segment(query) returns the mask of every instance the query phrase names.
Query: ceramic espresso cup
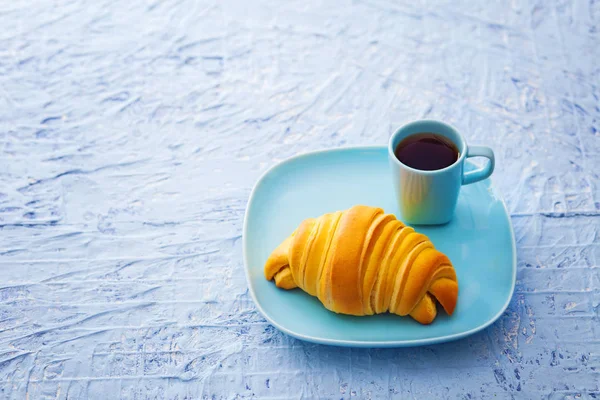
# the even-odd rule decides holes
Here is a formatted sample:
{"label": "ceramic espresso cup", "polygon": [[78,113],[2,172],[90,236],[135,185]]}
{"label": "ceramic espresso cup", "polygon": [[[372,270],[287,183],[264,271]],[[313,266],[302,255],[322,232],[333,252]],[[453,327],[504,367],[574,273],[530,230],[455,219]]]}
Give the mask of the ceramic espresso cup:
{"label": "ceramic espresso cup", "polygon": [[[388,156],[392,174],[393,183],[402,219],[405,223],[431,225],[448,223],[453,217],[461,187],[488,178],[494,170],[495,161],[492,149],[484,146],[468,146],[464,138],[455,128],[448,124],[433,120],[420,120],[403,125],[391,136],[388,147]],[[454,163],[444,168],[435,170],[424,170],[413,168],[403,163],[396,157],[395,150],[402,140],[417,133],[431,133],[445,137],[453,143],[458,151],[458,158]],[[482,168],[467,172],[464,170],[465,160],[470,157],[484,157],[489,159]]]}

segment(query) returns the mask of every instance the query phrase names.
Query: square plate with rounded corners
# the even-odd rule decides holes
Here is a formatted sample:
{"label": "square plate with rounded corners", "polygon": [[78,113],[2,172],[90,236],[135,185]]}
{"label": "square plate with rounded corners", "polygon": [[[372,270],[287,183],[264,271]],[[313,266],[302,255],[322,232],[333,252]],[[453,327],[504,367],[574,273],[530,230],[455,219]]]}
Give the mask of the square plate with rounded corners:
{"label": "square plate with rounded corners", "polygon": [[[493,323],[505,310],[514,292],[516,273],[516,255],[514,234],[505,205],[496,193],[488,179],[462,188],[454,219],[444,226],[415,226],[416,230],[429,236],[434,245],[451,259],[456,269],[459,285],[459,299],[454,315],[449,317],[441,309],[435,321],[429,326],[421,325],[410,318],[387,314],[362,317],[335,314],[324,308],[318,300],[298,289],[288,291],[279,289],[264,278],[263,267],[271,251],[293,231],[305,218],[318,216],[327,212],[346,209],[356,204],[378,206],[402,219],[395,201],[388,164],[386,147],[359,147],[318,151],[293,157],[273,167],[263,175],[255,186],[249,200],[245,216],[243,238],[245,267],[250,292],[258,308],[267,320],[280,330],[299,339],[324,344],[361,347],[392,347],[426,345],[458,339],[479,331]],[[466,168],[474,168],[470,163]]]}

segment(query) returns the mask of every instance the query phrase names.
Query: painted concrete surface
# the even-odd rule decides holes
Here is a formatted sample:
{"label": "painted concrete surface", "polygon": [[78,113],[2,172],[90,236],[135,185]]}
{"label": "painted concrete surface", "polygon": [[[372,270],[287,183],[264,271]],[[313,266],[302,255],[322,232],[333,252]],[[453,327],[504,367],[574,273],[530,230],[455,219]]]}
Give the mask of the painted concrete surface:
{"label": "painted concrete surface", "polygon": [[[395,2],[379,0],[333,1],[129,1],[35,0],[0,3],[0,378],[0,399],[63,399],[104,398],[142,399],[427,398],[469,399],[536,398],[571,399],[600,397],[600,68],[600,3],[596,1],[439,1]],[[247,198],[258,176],[278,161],[304,151],[342,146],[384,144],[393,130],[406,121],[423,117],[446,120],[459,128],[470,142],[493,146],[498,161],[494,181],[507,201],[518,242],[518,279],[516,293],[506,313],[489,329],[464,340],[430,347],[399,349],[347,349],[307,344],[279,333],[260,316],[248,294],[241,255],[241,231]]]}

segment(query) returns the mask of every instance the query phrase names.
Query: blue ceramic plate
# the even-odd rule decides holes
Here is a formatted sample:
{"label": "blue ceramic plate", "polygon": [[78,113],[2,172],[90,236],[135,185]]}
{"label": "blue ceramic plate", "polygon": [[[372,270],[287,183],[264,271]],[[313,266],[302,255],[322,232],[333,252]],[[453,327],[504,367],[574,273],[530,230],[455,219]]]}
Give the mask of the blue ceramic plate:
{"label": "blue ceramic plate", "polygon": [[385,147],[361,147],[329,150],[305,154],[288,159],[269,170],[257,183],[251,195],[245,216],[244,229],[244,260],[250,292],[260,311],[275,327],[296,338],[317,343],[346,346],[375,347],[415,346],[443,342],[461,338],[479,331],[493,323],[506,309],[515,288],[516,266],[515,240],[510,220],[503,202],[495,192],[488,179],[462,188],[454,219],[448,225],[431,227],[417,226],[416,230],[427,235],[438,249],[448,255],[456,269],[459,285],[459,299],[454,315],[450,318],[441,310],[433,324],[424,327],[410,318],[387,314],[363,317],[339,315],[325,309],[318,300],[298,289],[288,291],[279,289],[263,277],[263,266],[271,251],[283,240],[306,218],[348,208],[356,204],[378,206],[402,219],[395,201]]}

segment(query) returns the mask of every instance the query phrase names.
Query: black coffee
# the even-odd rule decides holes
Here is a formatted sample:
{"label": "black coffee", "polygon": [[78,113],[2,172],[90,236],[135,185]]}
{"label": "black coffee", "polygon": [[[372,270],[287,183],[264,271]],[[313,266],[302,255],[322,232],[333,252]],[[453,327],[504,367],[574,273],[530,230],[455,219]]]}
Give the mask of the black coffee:
{"label": "black coffee", "polygon": [[398,160],[404,164],[410,167],[421,170],[435,170],[442,169],[451,165],[459,159],[459,152],[455,144],[445,137],[434,133],[417,133],[404,138],[397,146],[395,150],[395,154]]}

